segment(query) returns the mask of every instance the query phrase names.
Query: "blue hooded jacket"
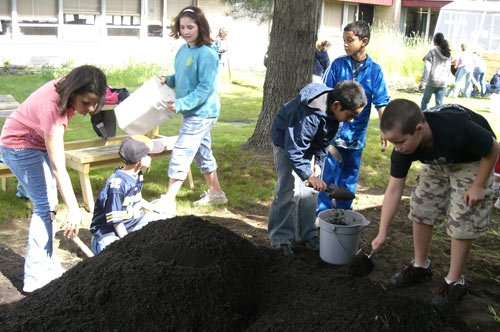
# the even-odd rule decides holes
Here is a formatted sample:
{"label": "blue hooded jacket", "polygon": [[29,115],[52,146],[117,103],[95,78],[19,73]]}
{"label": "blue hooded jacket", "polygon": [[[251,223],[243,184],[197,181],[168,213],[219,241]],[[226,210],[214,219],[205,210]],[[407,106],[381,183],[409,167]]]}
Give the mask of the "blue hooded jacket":
{"label": "blue hooded jacket", "polygon": [[285,149],[296,173],[303,181],[307,180],[313,173],[311,167],[311,160],[314,155],[316,165],[323,165],[327,152],[327,147],[337,131],[339,124],[333,113],[327,112],[327,94],[334,89],[318,83],[310,83],[303,88],[295,98],[285,103],[281,108],[276,115],[271,128],[271,138],[274,145]]}
{"label": "blue hooded jacket", "polygon": [[[344,122],[338,132],[335,138],[335,145],[350,149],[363,149],[366,143],[366,135],[372,103],[378,108],[385,106],[389,103],[389,97],[385,80],[380,66],[376,63],[367,55],[365,63],[355,79],[363,86],[367,99],[367,103],[362,112],[351,122]],[[343,56],[334,60],[323,76],[323,81],[328,87],[333,87],[339,82],[346,80],[353,80],[352,60],[350,56]]]}

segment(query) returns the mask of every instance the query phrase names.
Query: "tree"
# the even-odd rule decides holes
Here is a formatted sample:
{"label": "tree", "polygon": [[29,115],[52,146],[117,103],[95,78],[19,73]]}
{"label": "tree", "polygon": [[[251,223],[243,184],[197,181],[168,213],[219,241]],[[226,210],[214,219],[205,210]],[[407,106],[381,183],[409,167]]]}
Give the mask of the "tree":
{"label": "tree", "polygon": [[[244,147],[260,153],[267,153],[271,151],[270,129],[275,115],[284,102],[296,96],[303,86],[311,81],[315,47],[322,1],[316,0],[274,0],[272,20],[272,26],[268,51],[268,60],[264,88],[262,109],[254,132]],[[239,3],[242,10],[260,13],[258,17],[265,17],[266,9],[269,13],[271,0],[244,0],[240,1],[230,0],[232,4]]]}

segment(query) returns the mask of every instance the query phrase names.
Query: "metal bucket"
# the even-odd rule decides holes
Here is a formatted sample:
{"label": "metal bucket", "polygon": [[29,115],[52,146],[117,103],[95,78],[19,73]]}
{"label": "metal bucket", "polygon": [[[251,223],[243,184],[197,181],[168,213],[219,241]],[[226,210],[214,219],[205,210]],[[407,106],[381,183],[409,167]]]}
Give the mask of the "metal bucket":
{"label": "metal bucket", "polygon": [[321,211],[318,216],[320,231],[320,258],[327,263],[338,265],[344,265],[349,264],[359,248],[361,230],[369,225],[370,222],[361,214],[350,210],[336,209]]}

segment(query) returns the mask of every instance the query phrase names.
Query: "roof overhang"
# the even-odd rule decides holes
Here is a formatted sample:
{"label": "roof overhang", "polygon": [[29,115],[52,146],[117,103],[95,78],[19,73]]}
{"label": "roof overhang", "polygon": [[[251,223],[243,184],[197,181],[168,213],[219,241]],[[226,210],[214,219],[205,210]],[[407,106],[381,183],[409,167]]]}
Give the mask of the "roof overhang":
{"label": "roof overhang", "polygon": [[446,1],[426,0],[403,0],[402,2],[402,6],[405,7],[409,7],[430,8],[441,8],[446,5],[450,4],[453,1]]}
{"label": "roof overhang", "polygon": [[366,4],[378,5],[387,6],[392,6],[393,2],[393,0],[351,0],[340,0],[338,1],[345,2],[355,3]]}

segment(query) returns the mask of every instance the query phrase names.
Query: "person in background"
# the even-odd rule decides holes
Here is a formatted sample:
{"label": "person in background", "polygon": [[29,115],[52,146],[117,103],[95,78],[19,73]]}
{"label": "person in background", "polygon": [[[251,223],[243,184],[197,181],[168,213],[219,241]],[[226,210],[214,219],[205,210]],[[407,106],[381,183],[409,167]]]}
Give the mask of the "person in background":
{"label": "person in background", "polygon": [[161,81],[175,90],[175,100],[168,103],[167,107],[169,111],[182,114],[183,118],[177,141],[173,149],[168,169],[169,182],[167,192],[162,198],[164,208],[161,212],[167,216],[176,216],[176,196],[187,176],[190,165],[194,161],[204,176],[208,187],[199,200],[193,203],[196,206],[227,204],[227,198],[220,185],[217,173],[218,166],[211,147],[211,131],[217,120],[220,113],[220,102],[217,89],[217,85],[219,69],[219,60],[210,35],[210,28],[207,20],[202,10],[194,6],[188,6],[181,10],[174,20],[171,36],[177,39],[182,37],[186,42],[177,52],[174,63],[175,74],[161,77]]}
{"label": "person in background", "polygon": [[490,84],[486,84],[486,93],[489,94],[496,93],[500,93],[500,66],[496,71],[494,75],[492,77],[489,83]]}
{"label": "person in background", "polygon": [[477,95],[476,89],[480,93],[481,97],[484,97],[486,93],[485,73],[487,66],[485,61],[478,52],[473,52],[473,56],[474,68],[473,74],[474,80],[476,84],[475,88],[471,95],[472,97]]}
{"label": "person in background", "polygon": [[[335,59],[323,76],[324,83],[329,87],[333,87],[339,82],[346,80],[354,80],[360,83],[363,87],[366,95],[367,101],[362,113],[351,122],[346,122],[342,124],[331,144],[337,151],[340,157],[328,153],[323,172],[322,179],[329,185],[333,183],[340,187],[344,187],[355,194],[358,178],[362,153],[366,143],[366,135],[372,104],[375,106],[380,116],[385,106],[389,101],[387,86],[380,66],[367,54],[366,48],[370,40],[370,26],[364,21],[356,21],[345,26],[343,33],[344,47],[346,55]],[[318,213],[324,210],[333,208],[334,202],[322,191],[318,196]],[[342,209],[351,209],[353,200],[335,200],[335,207]],[[381,140],[382,149],[386,149],[387,141]]]}
{"label": "person in background", "polygon": [[91,249],[94,254],[98,254],[112,243],[124,237],[131,232],[139,230],[151,222],[160,220],[163,216],[155,211],[153,206],[142,199],[143,177],[142,168],[150,168],[151,158],[149,154],[164,152],[165,146],[158,140],[150,140],[147,136],[135,135],[124,139],[120,145],[118,153],[124,164],[122,168],[116,168],[112,175],[108,178],[96,201],[90,230],[92,234]]}
{"label": "person in background", "polygon": [[473,81],[474,61],[471,53],[468,49],[466,44],[461,44],[461,48],[462,52],[457,56],[456,61],[455,86],[452,92],[452,97],[456,98],[459,97],[461,86],[462,88],[462,80],[465,79],[463,97],[469,98],[471,94],[471,85],[473,85]]}
{"label": "person in background", "polygon": [[447,86],[448,80],[450,75],[451,53],[448,42],[442,33],[436,33],[433,39],[433,42],[435,47],[428,52],[424,58],[424,68],[420,83],[419,84],[419,90],[423,92],[421,103],[421,109],[425,110],[433,94],[435,97],[435,102],[436,106],[442,105]]}
{"label": "person in background", "polygon": [[215,39],[215,45],[219,60],[222,65],[224,65],[225,61],[223,61],[223,57],[224,55],[228,50],[227,34],[227,30],[225,28],[221,27],[218,34]]}
{"label": "person in background", "polygon": [[77,236],[82,216],[65,163],[64,134],[71,119],[77,114],[85,115],[99,111],[104,104],[107,82],[105,74],[97,67],[85,65],[74,69],[66,76],[48,82],[34,92],[5,120],[0,139],[0,151],[6,164],[24,188],[33,205],[24,270],[24,281],[23,292],[30,293],[62,275],[64,271],[53,248],[53,242],[58,201],[58,190],[68,210],[66,223],[63,225],[64,235],[70,238]]}
{"label": "person in background", "polygon": [[317,44],[314,56],[315,56],[313,67],[313,82],[322,83],[322,76],[330,64],[330,59],[328,53],[329,48],[331,47],[331,43],[326,40]]}
{"label": "person in background", "polygon": [[446,230],[451,239],[450,263],[448,272],[432,301],[434,305],[442,306],[460,301],[467,294],[467,286],[463,275],[473,240],[487,235],[493,196],[492,183],[492,172],[500,151],[500,146],[497,142],[493,131],[486,119],[480,115],[459,105],[451,104],[438,106],[422,112],[418,105],[406,99],[395,99],[388,104],[381,118],[380,128],[385,138],[394,144],[394,149],[391,155],[390,176],[383,200],[378,234],[372,242],[372,250],[379,251],[387,239],[389,226],[398,210],[404,190],[405,182],[409,170],[414,160],[426,164],[418,177],[416,186],[410,198],[410,211],[408,217],[412,221],[413,229],[414,259],[389,280],[394,287],[406,287],[431,280],[433,275],[429,253],[434,227],[440,225],[445,218],[449,221]]}
{"label": "person in background", "polygon": [[273,249],[280,250],[284,256],[293,256],[292,242],[297,238],[304,243],[309,250],[319,251],[318,231],[315,225],[317,201],[316,192],[325,190],[327,186],[324,181],[319,178],[327,151],[327,147],[337,131],[340,122],[351,121],[361,112],[367,101],[362,87],[359,83],[352,81],[344,81],[337,84],[333,89],[319,83],[311,83],[305,86],[296,97],[283,105],[276,115],[271,128],[271,133],[276,171],[278,176],[275,189],[275,196],[271,205],[268,224],[268,235]]}

